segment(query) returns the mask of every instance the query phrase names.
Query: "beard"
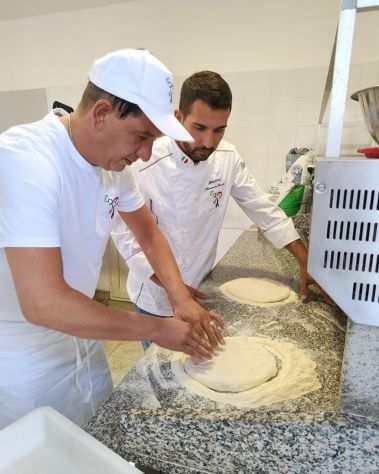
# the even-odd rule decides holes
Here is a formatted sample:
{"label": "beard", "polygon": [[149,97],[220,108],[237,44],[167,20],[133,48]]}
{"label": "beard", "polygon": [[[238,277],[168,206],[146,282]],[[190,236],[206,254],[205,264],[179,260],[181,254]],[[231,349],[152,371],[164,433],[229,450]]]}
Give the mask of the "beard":
{"label": "beard", "polygon": [[215,148],[211,148],[199,147],[191,148],[190,144],[186,142],[180,142],[180,146],[182,149],[191,160],[195,163],[201,162],[202,161],[206,161],[209,157],[215,150]]}

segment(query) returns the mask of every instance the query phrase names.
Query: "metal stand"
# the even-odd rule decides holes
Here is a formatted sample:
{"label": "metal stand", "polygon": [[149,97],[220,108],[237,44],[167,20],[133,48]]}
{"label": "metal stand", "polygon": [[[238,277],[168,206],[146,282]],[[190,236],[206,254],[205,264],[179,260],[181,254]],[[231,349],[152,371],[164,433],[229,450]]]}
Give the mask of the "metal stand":
{"label": "metal stand", "polygon": [[335,159],[340,157],[342,136],[348,83],[351,59],[352,46],[353,42],[356,14],[361,11],[379,8],[379,0],[342,0],[340,16],[334,45],[323,96],[319,119],[319,123],[322,123],[323,118],[328,100],[330,95],[330,114],[328,124],[327,139],[325,157]]}

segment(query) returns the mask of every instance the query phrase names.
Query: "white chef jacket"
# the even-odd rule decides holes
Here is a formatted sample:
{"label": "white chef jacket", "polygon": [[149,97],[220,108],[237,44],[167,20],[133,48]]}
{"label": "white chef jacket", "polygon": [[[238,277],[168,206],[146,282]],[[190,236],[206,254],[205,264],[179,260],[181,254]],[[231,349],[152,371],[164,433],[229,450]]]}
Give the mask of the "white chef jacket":
{"label": "white chef jacket", "polygon": [[[155,142],[151,159],[147,162],[136,162],[133,168],[139,187],[156,222],[167,239],[175,257],[185,283],[196,288],[213,266],[215,260],[218,239],[230,196],[234,198],[237,203],[250,219],[261,228],[265,236],[275,247],[280,248],[299,238],[292,222],[279,207],[274,206],[249,172],[235,147],[223,139],[216,150],[206,161],[196,164],[183,153],[174,140],[163,136]],[[134,238],[119,216],[114,219],[112,227],[112,237],[118,249],[123,256],[129,269],[127,284],[127,291],[132,301],[145,311],[162,316],[173,315],[165,290],[150,280],[153,270]]]}

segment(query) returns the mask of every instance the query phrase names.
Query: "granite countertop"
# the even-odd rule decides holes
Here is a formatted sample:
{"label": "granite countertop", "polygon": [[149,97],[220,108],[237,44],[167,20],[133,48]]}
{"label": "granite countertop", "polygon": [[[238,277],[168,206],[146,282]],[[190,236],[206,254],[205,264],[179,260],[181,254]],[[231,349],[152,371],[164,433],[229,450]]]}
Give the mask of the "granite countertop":
{"label": "granite countertop", "polygon": [[128,374],[86,427],[87,431],[124,458],[169,473],[190,473],[201,472],[224,473],[274,473],[379,472],[379,425],[375,420],[339,413],[340,376],[344,345],[345,317],[340,311],[325,304],[314,294],[311,301],[305,304],[299,301],[276,307],[260,308],[231,302],[222,296],[218,288],[223,283],[231,279],[251,276],[269,278],[283,282],[297,290],[297,264],[287,251],[277,251],[253,228],[244,232],[239,239],[202,284],[201,290],[211,295],[210,307],[224,316],[226,325],[225,335],[261,336],[289,341],[308,353],[317,364],[317,375],[322,388],[296,399],[252,409],[239,409],[230,405],[222,405],[186,391],[176,380],[172,372],[170,352],[153,346]]}

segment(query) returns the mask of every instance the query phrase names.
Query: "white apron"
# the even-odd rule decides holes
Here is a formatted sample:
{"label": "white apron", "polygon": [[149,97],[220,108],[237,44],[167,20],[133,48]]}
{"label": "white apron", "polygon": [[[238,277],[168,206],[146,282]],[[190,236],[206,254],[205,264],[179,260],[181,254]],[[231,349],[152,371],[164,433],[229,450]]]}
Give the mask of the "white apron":
{"label": "white apron", "polygon": [[[109,370],[101,342],[76,338],[71,336],[37,327],[30,334],[30,326],[26,329],[23,323],[17,323],[11,329],[13,337],[9,338],[9,333],[0,335],[0,429],[6,426],[37,407],[46,406],[52,407],[80,426],[84,426],[94,414],[98,406],[110,396],[113,388]],[[12,339],[13,348],[7,346]],[[24,334],[25,330],[29,331],[28,337]],[[15,338],[15,332],[20,332],[19,336]]]}

